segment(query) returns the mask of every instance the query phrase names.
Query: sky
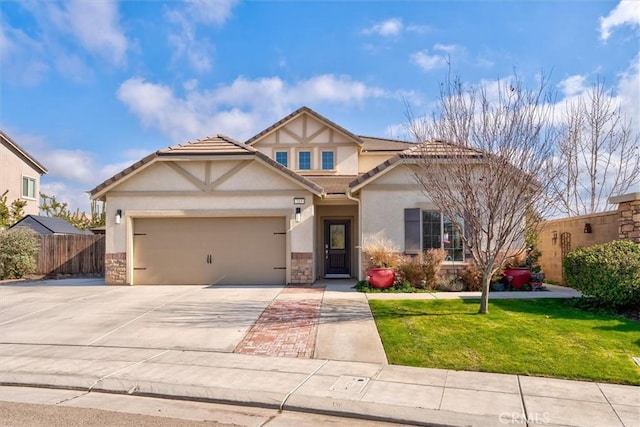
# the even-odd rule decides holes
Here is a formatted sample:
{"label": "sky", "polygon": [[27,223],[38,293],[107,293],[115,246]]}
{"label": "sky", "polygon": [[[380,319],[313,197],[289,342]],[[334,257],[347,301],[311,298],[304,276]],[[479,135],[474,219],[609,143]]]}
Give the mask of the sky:
{"label": "sky", "polygon": [[90,202],[86,192],[147,154],[171,145],[221,133],[243,141],[304,104],[356,134],[405,139],[406,104],[417,114],[429,114],[449,69],[470,84],[489,85],[517,73],[527,85],[535,86],[541,73],[550,74],[550,85],[557,93],[558,107],[584,94],[590,84],[601,78],[624,113],[640,123],[640,1],[235,1],[142,1],[70,0],[64,1],[0,0],[0,128],[50,170],[41,180],[41,191],[86,211]]}

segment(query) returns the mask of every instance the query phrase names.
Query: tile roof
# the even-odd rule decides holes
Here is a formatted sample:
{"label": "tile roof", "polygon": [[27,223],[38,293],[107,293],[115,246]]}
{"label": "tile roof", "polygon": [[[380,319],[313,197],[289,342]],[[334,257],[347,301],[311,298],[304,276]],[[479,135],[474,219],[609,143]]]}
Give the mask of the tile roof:
{"label": "tile roof", "polygon": [[256,151],[254,148],[241,143],[229,137],[219,134],[215,136],[210,136],[205,138],[190,142],[179,144],[157,151],[158,156],[186,155],[217,155],[252,154]]}
{"label": "tile roof", "polygon": [[450,158],[459,158],[463,157],[471,159],[475,159],[483,157],[486,153],[474,148],[462,146],[454,143],[434,139],[420,144],[412,144],[412,147],[403,151],[367,172],[359,176],[349,183],[349,188],[354,189],[369,181],[387,169],[406,160],[425,158],[439,158],[443,159]]}
{"label": "tile roof", "polygon": [[94,234],[90,231],[85,231],[78,229],[62,218],[33,215],[27,215],[9,228],[29,228],[40,234]]}
{"label": "tile roof", "polygon": [[28,153],[20,146],[1,130],[0,131],[0,138],[4,144],[9,146],[22,155],[27,162],[31,164],[33,168],[39,170],[41,174],[45,174],[48,172],[45,166],[44,166]]}
{"label": "tile roof", "polygon": [[321,115],[310,108],[305,106],[303,106],[257,134],[246,141],[245,144],[250,145],[254,143],[259,139],[269,133],[280,127],[287,122],[300,115],[306,113],[325,123],[351,138],[359,144],[362,144],[360,137],[356,135],[332,121]]}
{"label": "tile roof", "polygon": [[318,195],[322,193],[322,188],[271,159],[262,153],[253,148],[224,135],[216,135],[194,141],[176,145],[163,149],[157,151],[147,156],[100,184],[90,191],[92,197],[149,163],[161,157],[204,156],[221,155],[225,156],[244,155],[254,156],[295,180],[305,186]]}
{"label": "tile roof", "polygon": [[323,188],[326,194],[346,194],[349,187],[349,183],[356,179],[358,175],[322,176],[310,176],[306,175],[305,178]]}
{"label": "tile roof", "polygon": [[416,145],[416,143],[385,138],[372,137],[359,135],[359,137],[363,142],[363,152],[388,151],[403,151]]}

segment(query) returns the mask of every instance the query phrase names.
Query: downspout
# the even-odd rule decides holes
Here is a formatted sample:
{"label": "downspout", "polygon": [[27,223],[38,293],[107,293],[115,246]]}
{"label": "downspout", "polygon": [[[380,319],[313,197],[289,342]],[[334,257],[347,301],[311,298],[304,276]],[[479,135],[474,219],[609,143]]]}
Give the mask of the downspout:
{"label": "downspout", "polygon": [[351,195],[351,189],[350,187],[346,193],[348,199],[356,202],[358,206],[358,239],[359,243],[357,247],[356,247],[358,255],[358,281],[362,280],[362,253],[361,249],[362,245],[362,225],[361,221],[362,217],[361,213],[362,211],[360,199],[355,197]]}

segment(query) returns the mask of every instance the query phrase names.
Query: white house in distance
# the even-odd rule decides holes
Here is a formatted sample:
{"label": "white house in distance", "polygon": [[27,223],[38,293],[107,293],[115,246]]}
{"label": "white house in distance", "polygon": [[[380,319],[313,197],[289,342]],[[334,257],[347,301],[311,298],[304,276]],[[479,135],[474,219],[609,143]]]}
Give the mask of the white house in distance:
{"label": "white house in distance", "polygon": [[[449,263],[463,264],[466,254],[452,225],[443,217],[432,202],[419,191],[406,164],[411,162],[411,152],[417,145],[408,142],[356,135],[308,108],[302,107],[243,143],[221,135],[209,137],[159,150],[105,181],[91,191],[92,199],[106,201],[107,208],[105,276],[108,284],[266,284],[311,283],[321,277],[362,277],[366,262],[361,251],[361,243],[377,233],[384,233],[403,253],[414,254],[424,249],[441,246],[449,251]],[[431,142],[427,153],[432,149],[441,154],[444,142]]]}
{"label": "white house in distance", "polygon": [[9,204],[15,200],[21,199],[27,202],[23,212],[27,215],[37,215],[39,211],[40,176],[47,173],[47,169],[39,162],[2,131],[0,131],[0,195],[8,190],[7,197],[7,201]]}

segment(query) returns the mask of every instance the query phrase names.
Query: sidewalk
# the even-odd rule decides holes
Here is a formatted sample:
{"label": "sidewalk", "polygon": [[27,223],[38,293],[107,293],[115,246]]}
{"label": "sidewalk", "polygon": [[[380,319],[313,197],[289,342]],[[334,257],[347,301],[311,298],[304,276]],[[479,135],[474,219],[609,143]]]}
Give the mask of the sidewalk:
{"label": "sidewalk", "polygon": [[21,385],[59,388],[226,403],[274,408],[421,425],[478,426],[541,424],[552,426],[619,426],[636,427],[640,418],[640,389],[636,387],[510,375],[406,367],[383,364],[275,357],[211,352],[57,345],[1,344],[0,349],[0,383],[4,385]]}

